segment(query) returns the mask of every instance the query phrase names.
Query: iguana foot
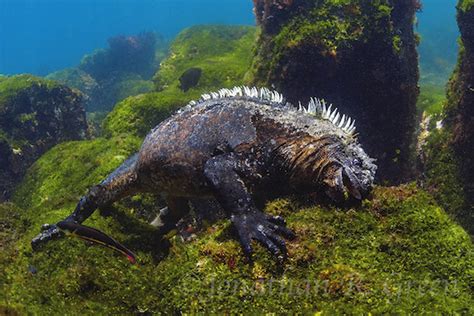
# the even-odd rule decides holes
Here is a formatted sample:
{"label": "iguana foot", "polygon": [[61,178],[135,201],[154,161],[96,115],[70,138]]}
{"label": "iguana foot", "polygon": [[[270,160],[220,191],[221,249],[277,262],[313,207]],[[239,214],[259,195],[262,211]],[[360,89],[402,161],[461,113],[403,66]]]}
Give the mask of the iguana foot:
{"label": "iguana foot", "polygon": [[280,260],[286,259],[287,255],[287,250],[285,241],[280,235],[290,240],[295,238],[295,234],[291,230],[287,228],[284,219],[278,216],[274,217],[257,211],[251,213],[235,215],[232,215],[231,220],[237,231],[243,251],[250,261],[253,251],[251,244],[252,239],[257,241],[269,250],[274,256]]}
{"label": "iguana foot", "polygon": [[41,228],[42,232],[32,239],[31,244],[33,250],[37,250],[42,244],[46,244],[49,241],[54,239],[58,239],[64,236],[65,235],[63,231],[58,228],[57,225],[53,224],[54,225],[48,224],[44,224]]}

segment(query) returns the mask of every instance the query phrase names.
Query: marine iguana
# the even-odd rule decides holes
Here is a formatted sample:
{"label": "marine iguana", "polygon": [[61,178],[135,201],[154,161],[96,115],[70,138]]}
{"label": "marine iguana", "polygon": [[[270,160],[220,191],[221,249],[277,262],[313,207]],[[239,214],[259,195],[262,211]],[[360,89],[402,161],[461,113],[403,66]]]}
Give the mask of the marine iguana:
{"label": "marine iguana", "polygon": [[157,126],[147,135],[138,153],[131,157],[99,184],[92,187],[86,195],[82,197],[71,215],[55,225],[43,224],[43,230],[32,242],[33,247],[64,235],[63,231],[73,231],[80,237],[101,243],[124,253],[133,261],[133,254],[117,242],[98,231],[81,225],[95,210],[127,196],[142,192],[160,193],[166,200],[169,210],[160,214],[162,235],[173,229],[179,219],[189,211],[189,199],[216,198],[236,229],[244,254],[251,258],[252,251],[251,240],[257,240],[275,256],[284,257],[287,252],[284,238],[290,239],[295,236],[282,218],[264,214],[259,206],[267,198],[287,194],[301,194],[318,193],[329,197],[336,203],[349,199],[360,200],[366,196],[372,187],[376,170],[374,160],[368,157],[355,137],[355,122],[321,100],[313,98],[305,108],[300,103],[298,108],[286,102],[280,93],[264,88],[237,87],[203,95],[199,101],[193,101]]}

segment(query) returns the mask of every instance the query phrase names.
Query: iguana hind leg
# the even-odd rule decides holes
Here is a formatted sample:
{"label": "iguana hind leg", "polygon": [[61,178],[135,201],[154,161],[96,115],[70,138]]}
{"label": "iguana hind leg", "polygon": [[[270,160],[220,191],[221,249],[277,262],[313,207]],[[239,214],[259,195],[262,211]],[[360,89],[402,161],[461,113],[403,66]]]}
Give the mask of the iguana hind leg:
{"label": "iguana hind leg", "polygon": [[251,195],[247,189],[243,180],[240,175],[252,172],[245,163],[242,162],[237,155],[233,153],[229,153],[211,158],[206,164],[204,173],[212,188],[217,199],[230,218],[238,234],[243,251],[248,258],[251,258],[252,251],[251,240],[256,240],[264,246],[274,255],[282,258],[286,257],[287,252],[285,242],[280,235],[290,239],[294,238],[294,233],[284,226],[284,221],[280,218],[267,215],[257,209],[254,203]]}
{"label": "iguana hind leg", "polygon": [[[72,214],[67,217],[64,221],[68,221],[80,224],[88,218],[96,209],[110,204],[126,196],[142,191],[136,170],[137,153],[128,159],[105,179],[100,183],[90,188],[87,194],[81,197]],[[42,227],[42,232],[32,240],[32,244],[33,248],[37,248],[41,244],[45,243],[50,240],[58,238],[63,236],[63,232],[56,225],[44,224]]]}

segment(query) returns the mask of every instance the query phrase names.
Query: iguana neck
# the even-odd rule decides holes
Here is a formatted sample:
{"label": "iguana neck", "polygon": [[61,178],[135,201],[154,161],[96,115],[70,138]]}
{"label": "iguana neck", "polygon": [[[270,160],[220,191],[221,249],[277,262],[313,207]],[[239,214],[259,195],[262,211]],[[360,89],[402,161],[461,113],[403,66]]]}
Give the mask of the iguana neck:
{"label": "iguana neck", "polygon": [[335,136],[327,136],[317,137],[308,135],[304,137],[295,137],[290,139],[278,147],[279,155],[283,169],[287,171],[288,180],[291,186],[300,190],[306,187],[314,187],[314,184],[321,184],[327,174],[333,172],[340,167],[342,163],[339,157],[343,146],[341,142]]}

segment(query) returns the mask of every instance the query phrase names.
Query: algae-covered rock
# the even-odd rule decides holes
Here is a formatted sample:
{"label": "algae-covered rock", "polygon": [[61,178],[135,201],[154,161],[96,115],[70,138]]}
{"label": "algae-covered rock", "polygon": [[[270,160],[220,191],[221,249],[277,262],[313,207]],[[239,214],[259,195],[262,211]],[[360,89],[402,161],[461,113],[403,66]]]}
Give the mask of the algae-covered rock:
{"label": "algae-covered rock", "polygon": [[121,35],[112,37],[108,40],[109,47],[106,49],[98,50],[92,54],[85,56],[82,60],[79,68],[88,73],[99,81],[105,80],[109,77],[111,72],[130,73],[134,73],[145,78],[151,77],[156,69],[156,62],[155,58],[157,45],[165,41],[156,34],[151,32],[130,36]]}
{"label": "algae-covered rock", "polygon": [[11,77],[3,77],[0,82],[0,200],[9,196],[12,188],[22,177],[29,166],[42,154],[57,143],[68,140],[85,139],[87,127],[81,95],[67,87],[52,81],[42,79],[28,75],[20,75]]}
{"label": "algae-covered rock", "polygon": [[154,87],[151,78],[158,68],[161,61],[166,55],[168,47],[168,42],[155,33],[141,33],[137,35],[129,36],[122,35],[109,38],[109,48],[96,50],[91,54],[85,56],[78,67],[66,69],[49,74],[47,78],[58,81],[83,92],[86,97],[85,107],[88,112],[109,112],[116,103],[128,97],[152,91]]}
{"label": "algae-covered rock", "polygon": [[158,91],[168,88],[168,87],[179,87],[179,77],[186,71],[193,67],[201,69],[201,77],[198,84],[195,88],[203,91],[220,87],[230,87],[242,81],[252,61],[252,50],[255,39],[255,28],[248,26],[229,26],[220,25],[216,26],[200,26],[192,27],[181,32],[171,45],[169,57],[161,63],[160,69],[154,79]]}
{"label": "algae-covered rock", "polygon": [[443,128],[432,133],[426,147],[426,169],[427,181],[430,189],[439,202],[474,236],[474,110],[474,1],[465,0],[458,3],[458,22],[461,33],[460,48],[458,63],[448,85],[447,101],[444,108]]}
{"label": "algae-covered rock", "polygon": [[452,134],[451,142],[457,157],[464,187],[467,205],[470,209],[469,216],[466,220],[470,225],[472,234],[474,234],[474,124],[474,1],[469,1],[465,0],[458,3],[458,22],[461,33],[461,48],[457,67],[450,82],[447,107],[447,120],[448,129]]}
{"label": "algae-covered rock", "polygon": [[186,104],[193,99],[199,97],[199,93],[185,93],[179,90],[167,90],[160,92],[154,92],[140,95],[127,98],[116,105],[111,113],[108,114],[103,123],[104,133],[108,136],[119,135],[123,134],[128,135],[135,135],[143,137],[155,126],[160,122],[168,117],[175,111]]}
{"label": "algae-covered rock", "polygon": [[95,92],[99,87],[97,82],[92,76],[85,72],[79,69],[75,68],[68,68],[50,74],[45,78],[52,80],[60,82],[72,88],[78,89],[87,96],[86,103],[90,102],[93,97]]}
{"label": "algae-covered rock", "polygon": [[[100,178],[100,173],[112,168],[121,159],[113,160],[114,155],[128,153],[117,149],[107,150],[102,140],[95,143],[69,143],[52,150],[36,163],[15,199],[25,211],[16,210],[16,220],[22,223],[0,261],[5,278],[0,298],[0,305],[23,313],[76,314],[193,313],[347,313],[454,313],[471,314],[474,298],[472,289],[474,249],[467,234],[424,192],[411,185],[394,188],[376,188],[372,201],[365,201],[361,207],[346,209],[318,206],[287,200],[278,200],[267,205],[267,212],[284,215],[298,235],[297,239],[288,243],[289,257],[286,263],[277,264],[261,246],[256,246],[255,263],[248,266],[227,221],[218,222],[200,231],[194,241],[184,242],[177,236],[173,237],[168,255],[160,251],[154,237],[155,231],[134,215],[134,209],[115,208],[107,216],[93,215],[86,223],[110,234],[136,252],[139,260],[137,265],[130,265],[124,258],[105,248],[91,247],[78,240],[68,239],[51,242],[39,252],[32,253],[29,242],[43,222],[55,222],[67,215],[74,205],[74,195],[85,189],[86,182]],[[66,163],[55,164],[62,154],[68,154],[81,161],[72,168]],[[95,164],[102,171],[89,175]],[[75,173],[75,179],[67,181],[70,173]],[[25,196],[33,197],[23,202]]]}
{"label": "algae-covered rock", "polygon": [[258,43],[257,53],[253,68],[253,80],[257,85],[269,86],[273,85],[293,102],[305,102],[311,97],[316,96],[336,105],[344,113],[356,119],[361,141],[371,156],[377,158],[379,167],[378,174],[380,180],[395,182],[405,179],[410,175],[412,163],[412,144],[416,122],[416,107],[418,72],[416,45],[417,40],[413,30],[413,23],[419,2],[410,0],[394,1],[370,1],[366,0],[346,1],[335,0],[311,1],[254,0],[258,22],[262,29]]}
{"label": "algae-covered rock", "polygon": [[[159,70],[154,77],[159,92],[153,92],[128,98],[117,104],[113,110],[104,121],[104,130],[106,135],[131,134],[144,137],[148,131],[176,110],[185,105],[190,101],[198,98],[203,93],[243,84],[252,59],[252,52],[255,36],[255,28],[235,26],[196,26],[183,31],[172,44],[169,56],[163,61]],[[180,78],[187,70],[201,68],[201,74],[197,83],[184,91]]]}

